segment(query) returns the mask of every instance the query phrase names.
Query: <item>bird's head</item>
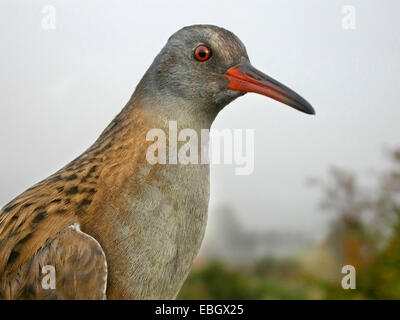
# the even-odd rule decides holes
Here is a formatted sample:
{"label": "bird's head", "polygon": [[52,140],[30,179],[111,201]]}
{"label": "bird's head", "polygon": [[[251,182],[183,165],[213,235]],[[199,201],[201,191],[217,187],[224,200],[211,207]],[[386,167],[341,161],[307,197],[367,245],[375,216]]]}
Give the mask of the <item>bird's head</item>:
{"label": "bird's head", "polygon": [[267,96],[308,114],[314,114],[314,110],[308,102],[296,93],[282,84],[254,68],[250,63],[245,47],[238,37],[225,29],[209,25],[195,25],[181,29],[172,35],[165,46],[156,58],[148,73],[151,79],[152,92],[155,90],[165,96],[177,97],[192,101],[195,105],[209,110],[204,111],[218,111],[233,100],[247,92],[254,92]]}

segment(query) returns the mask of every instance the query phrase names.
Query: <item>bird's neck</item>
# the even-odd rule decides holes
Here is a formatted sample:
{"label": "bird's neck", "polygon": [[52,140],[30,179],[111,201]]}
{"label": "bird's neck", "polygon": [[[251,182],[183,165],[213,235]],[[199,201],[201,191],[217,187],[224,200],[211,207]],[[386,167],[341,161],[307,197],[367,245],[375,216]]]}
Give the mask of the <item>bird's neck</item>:
{"label": "bird's neck", "polygon": [[137,134],[138,124],[149,129],[160,129],[168,132],[171,121],[176,123],[179,131],[187,128],[195,130],[199,134],[202,129],[209,130],[217,114],[209,111],[207,106],[202,106],[192,101],[179,97],[162,95],[157,92],[149,93],[141,89],[140,83],[138,87],[125,107],[102,133],[100,140],[106,139],[111,136],[115,139],[124,139],[138,138],[131,136]]}
{"label": "bird's neck", "polygon": [[[156,93],[148,94],[142,97],[145,115],[147,116],[149,121],[156,127],[163,128],[167,128],[170,121],[176,121],[179,129],[190,128],[197,131],[201,129],[210,129],[211,126],[217,114],[211,111],[213,106],[203,105],[195,101],[189,100],[182,97],[170,95],[166,95],[162,93],[154,92]],[[132,98],[135,99],[135,94]]]}

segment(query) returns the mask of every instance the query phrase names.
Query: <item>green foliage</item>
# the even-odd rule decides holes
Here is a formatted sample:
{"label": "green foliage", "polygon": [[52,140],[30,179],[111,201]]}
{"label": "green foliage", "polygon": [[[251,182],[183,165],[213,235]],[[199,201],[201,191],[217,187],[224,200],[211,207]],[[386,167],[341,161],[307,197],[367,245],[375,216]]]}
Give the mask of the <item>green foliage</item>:
{"label": "green foliage", "polygon": [[256,281],[240,268],[231,269],[228,265],[216,261],[208,264],[204,267],[197,270],[191,274],[180,294],[179,298],[184,299],[257,299],[257,289],[255,285]]}
{"label": "green foliage", "polygon": [[280,267],[284,270],[290,270],[289,274],[294,275],[293,271],[294,261],[281,261],[270,258],[268,258],[250,266],[236,265],[232,265],[219,261],[212,261],[204,265],[193,270],[180,293],[178,299],[269,299],[306,299],[307,295],[302,286],[288,278],[284,279],[286,272],[279,273]]}

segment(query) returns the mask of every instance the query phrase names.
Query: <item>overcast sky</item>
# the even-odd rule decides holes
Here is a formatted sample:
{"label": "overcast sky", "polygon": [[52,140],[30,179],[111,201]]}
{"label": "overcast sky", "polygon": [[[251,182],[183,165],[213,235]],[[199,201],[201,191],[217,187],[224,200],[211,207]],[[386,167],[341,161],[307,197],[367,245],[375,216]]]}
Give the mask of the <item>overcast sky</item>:
{"label": "overcast sky", "polygon": [[[66,0],[62,1],[2,0],[0,4],[0,109],[1,115],[0,138],[0,207],[27,188],[60,168],[85,150],[126,103],[141,77],[172,33],[184,26],[201,23],[214,24],[233,31],[244,42],[253,65],[297,91],[313,105],[317,113],[314,117],[303,114],[265,97],[249,94],[235,101],[221,112],[214,123],[214,128],[255,128],[255,172],[248,176],[236,176],[233,166],[216,165],[212,168],[210,218],[217,207],[227,203],[233,206],[245,226],[251,228],[316,233],[323,228],[326,217],[317,208],[318,192],[305,186],[305,180],[311,176],[324,176],[330,165],[335,164],[364,173],[370,168],[379,169],[386,164],[382,149],[399,145],[400,95],[400,34],[400,1],[355,0],[341,1],[300,0],[282,1],[174,1],[88,1]],[[51,4],[56,10],[56,29],[47,30],[42,28],[43,8]],[[355,29],[342,29],[343,5],[354,5],[356,16]]]}

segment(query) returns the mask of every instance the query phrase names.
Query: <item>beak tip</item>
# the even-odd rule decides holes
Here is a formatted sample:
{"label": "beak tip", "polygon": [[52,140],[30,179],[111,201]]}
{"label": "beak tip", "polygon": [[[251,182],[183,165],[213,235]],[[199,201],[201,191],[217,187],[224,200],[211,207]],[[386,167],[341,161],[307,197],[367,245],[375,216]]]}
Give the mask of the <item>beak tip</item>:
{"label": "beak tip", "polygon": [[313,107],[310,106],[310,107],[307,113],[311,115],[316,115],[316,113]]}
{"label": "beak tip", "polygon": [[288,105],[293,107],[293,108],[306,114],[313,115],[317,114],[316,113],[314,108],[308,102],[303,99],[301,100],[304,100],[300,103],[296,103],[292,104],[291,103],[287,103]]}

